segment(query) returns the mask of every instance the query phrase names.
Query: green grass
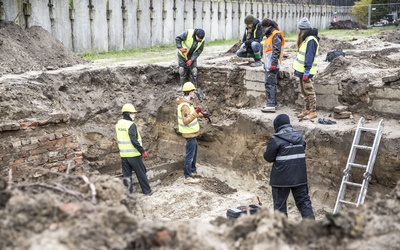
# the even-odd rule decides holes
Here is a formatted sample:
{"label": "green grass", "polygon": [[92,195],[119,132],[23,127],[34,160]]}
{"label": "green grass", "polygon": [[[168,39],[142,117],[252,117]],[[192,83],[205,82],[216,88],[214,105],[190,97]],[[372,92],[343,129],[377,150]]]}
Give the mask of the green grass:
{"label": "green grass", "polygon": [[[169,44],[147,48],[134,49],[119,51],[113,51],[97,53],[88,53],[80,54],[80,56],[87,60],[109,59],[112,61],[123,61],[135,59],[140,61],[142,63],[150,63],[156,61],[160,61],[160,56],[168,60],[176,57],[176,48],[174,42],[173,44]],[[384,30],[394,30],[398,27],[381,27],[364,30],[319,30],[319,36],[323,35],[328,37],[347,41],[359,37],[366,37],[375,35]],[[237,38],[238,39],[224,40],[217,40],[209,42],[206,42],[205,46],[233,45],[241,39]],[[285,40],[288,42],[295,42],[297,38],[297,33],[285,34]],[[146,54],[145,58],[140,55]]]}

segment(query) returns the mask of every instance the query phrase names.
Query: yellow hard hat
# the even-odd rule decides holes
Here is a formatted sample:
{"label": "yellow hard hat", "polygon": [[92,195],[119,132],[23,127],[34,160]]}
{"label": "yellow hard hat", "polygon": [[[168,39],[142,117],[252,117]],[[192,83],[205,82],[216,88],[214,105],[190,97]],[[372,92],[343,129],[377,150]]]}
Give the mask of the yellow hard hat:
{"label": "yellow hard hat", "polygon": [[126,104],[122,107],[122,113],[125,112],[129,112],[133,113],[131,112],[135,113],[137,112],[135,108],[132,104],[128,103]]}
{"label": "yellow hard hat", "polygon": [[183,86],[182,91],[186,92],[189,91],[196,90],[196,87],[190,82],[186,82]]}

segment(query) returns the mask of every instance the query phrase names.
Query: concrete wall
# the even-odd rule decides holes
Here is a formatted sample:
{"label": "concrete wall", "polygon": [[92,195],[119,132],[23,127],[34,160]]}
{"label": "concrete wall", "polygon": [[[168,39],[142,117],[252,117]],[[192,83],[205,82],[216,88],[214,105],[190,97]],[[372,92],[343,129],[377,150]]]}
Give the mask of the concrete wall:
{"label": "concrete wall", "polygon": [[177,35],[190,28],[203,28],[206,33],[206,41],[212,41],[218,39],[240,39],[244,29],[243,21],[246,15],[252,14],[261,20],[265,17],[269,17],[277,21],[281,30],[285,33],[296,33],[298,21],[305,16],[309,18],[314,27],[321,29],[327,29],[335,14],[341,20],[350,19],[350,7],[325,6],[313,5],[249,2],[238,1],[232,2],[205,0],[125,0],[122,7],[123,0],[105,0],[92,0],[93,6],[89,7],[89,1],[73,0],[73,5],[69,7],[68,0],[52,0],[52,6],[48,6],[49,1],[39,0],[3,0],[3,5],[0,9],[0,20],[13,21],[26,28],[36,25],[41,26],[59,40],[67,47],[76,52],[100,52],[112,50],[134,49],[173,43]]}

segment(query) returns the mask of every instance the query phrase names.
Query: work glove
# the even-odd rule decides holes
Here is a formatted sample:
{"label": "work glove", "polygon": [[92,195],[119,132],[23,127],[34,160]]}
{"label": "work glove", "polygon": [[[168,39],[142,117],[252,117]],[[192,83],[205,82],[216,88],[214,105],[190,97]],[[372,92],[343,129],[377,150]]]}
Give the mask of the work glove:
{"label": "work glove", "polygon": [[249,48],[251,47],[251,45],[252,41],[250,40],[249,40],[245,42],[245,46]]}
{"label": "work glove", "polygon": [[144,159],[148,158],[147,157],[147,153],[145,152],[143,152],[142,157]]}
{"label": "work glove", "polygon": [[305,70],[302,78],[303,81],[308,81],[309,77],[309,70]]}
{"label": "work glove", "polygon": [[187,49],[185,48],[181,48],[179,49],[182,53],[186,53],[187,51]]}
{"label": "work glove", "polygon": [[241,53],[242,52],[246,52],[247,50],[246,45],[245,47],[245,43],[242,43],[241,47],[240,48]]}
{"label": "work glove", "polygon": [[304,81],[308,81],[309,80],[309,76],[304,74],[303,75],[302,80]]}
{"label": "work glove", "polygon": [[186,64],[189,68],[192,64],[194,62],[192,60],[188,60]]}
{"label": "work glove", "polygon": [[200,113],[202,110],[202,108],[200,107],[196,107],[195,109],[196,113]]}
{"label": "work glove", "polygon": [[275,65],[271,65],[269,69],[269,71],[275,71],[277,68],[277,66]]}

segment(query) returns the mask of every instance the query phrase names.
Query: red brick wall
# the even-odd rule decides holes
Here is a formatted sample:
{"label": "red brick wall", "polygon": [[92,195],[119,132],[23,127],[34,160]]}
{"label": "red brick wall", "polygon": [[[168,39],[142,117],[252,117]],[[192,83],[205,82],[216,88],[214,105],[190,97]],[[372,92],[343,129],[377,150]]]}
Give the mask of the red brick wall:
{"label": "red brick wall", "polygon": [[14,182],[26,181],[31,178],[36,178],[42,176],[46,176],[46,173],[53,172],[65,172],[69,166],[70,170],[79,171],[81,170],[80,166],[83,162],[83,157],[81,149],[76,137],[66,124],[70,122],[68,114],[56,114],[43,121],[29,120],[23,120],[10,123],[0,124],[0,139],[1,145],[0,158],[1,176],[6,177],[9,173],[9,169],[12,169]]}

